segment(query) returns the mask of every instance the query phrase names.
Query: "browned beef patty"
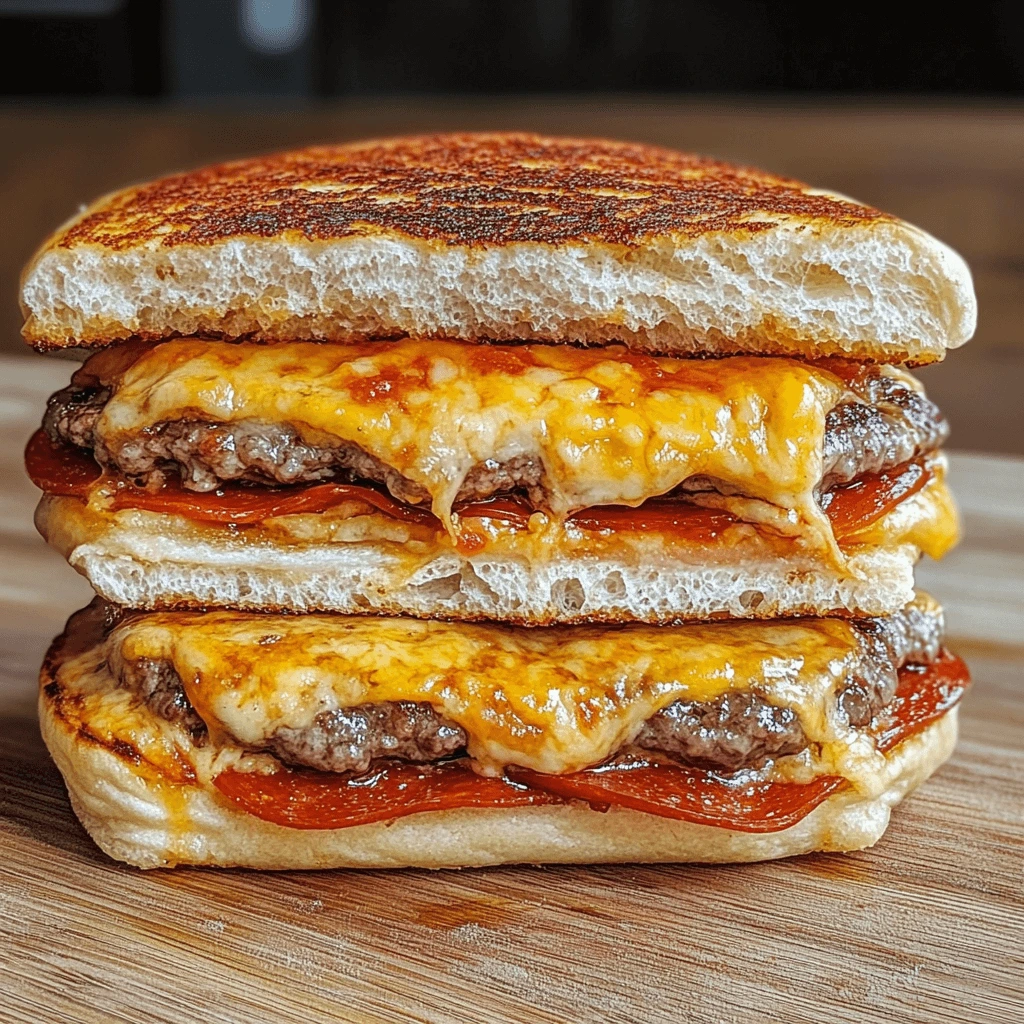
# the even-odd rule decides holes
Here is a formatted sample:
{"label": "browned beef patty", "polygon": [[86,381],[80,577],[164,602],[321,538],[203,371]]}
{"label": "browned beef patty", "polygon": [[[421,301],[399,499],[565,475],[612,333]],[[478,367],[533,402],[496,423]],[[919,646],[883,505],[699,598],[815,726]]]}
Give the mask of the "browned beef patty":
{"label": "browned beef patty", "polygon": [[[724,771],[761,767],[767,760],[802,751],[809,744],[794,710],[773,705],[755,691],[728,692],[711,703],[677,701],[648,720],[632,743],[635,748],[662,753],[683,764]],[[911,607],[885,618],[859,620],[855,623],[860,649],[857,666],[836,696],[838,707],[851,726],[863,728],[893,699],[898,683],[898,670],[907,663],[928,664],[938,656],[943,634],[942,615]]]}
{"label": "browned beef patty", "polygon": [[[411,504],[430,503],[427,491],[357,445],[339,441],[328,446],[308,444],[291,425],[246,420],[225,425],[184,420],[165,422],[131,437],[115,451],[108,450],[95,439],[95,425],[110,392],[70,387],[52,396],[43,425],[52,438],[92,450],[100,463],[147,487],[158,488],[170,474],[180,478],[183,488],[201,492],[213,490],[226,481],[285,484],[309,483],[329,479],[366,480],[385,485],[396,499]],[[938,447],[948,435],[948,427],[938,408],[922,394],[876,369],[859,375],[850,384],[858,399],[841,403],[827,415],[822,489],[891,467]],[[543,464],[536,457],[522,456],[503,463],[489,460],[474,467],[463,482],[456,500],[480,500],[499,493],[518,491],[527,494],[535,507],[547,507]],[[714,488],[714,482],[693,481],[693,486]]]}
{"label": "browned beef patty", "polygon": [[875,473],[900,465],[920,454],[940,447],[949,436],[948,424],[936,405],[923,394],[877,370],[860,375],[851,385],[861,401],[840,403],[827,415],[824,445],[821,490],[853,480],[866,473]]}
{"label": "browned beef patty", "polygon": [[461,727],[446,719],[427,703],[403,701],[360,705],[356,707],[323,712],[305,729],[281,728],[270,738],[268,749],[284,762],[308,766],[326,771],[364,773],[378,758],[395,758],[418,763],[436,761],[456,753],[465,747],[468,738]]}
{"label": "browned beef patty", "polygon": [[[468,740],[463,730],[426,703],[397,702],[368,704],[322,712],[307,729],[281,728],[262,746],[287,763],[332,772],[366,772],[377,758],[396,758],[413,762],[431,762],[460,752]],[[793,710],[773,705],[756,691],[735,691],[708,702],[677,701],[649,719],[628,747],[657,753],[682,764],[728,772],[760,767],[768,760],[804,750],[809,743]],[[938,656],[943,630],[941,614],[910,608],[886,618],[859,620],[855,625],[861,642],[857,666],[836,696],[839,708],[853,726],[864,727],[893,699],[899,668],[908,663],[928,663]],[[205,739],[205,727],[189,702],[170,663],[142,660],[111,665],[121,684],[135,691],[155,713],[184,726],[198,743]]]}
{"label": "browned beef patty", "polygon": [[178,674],[169,662],[145,658],[118,665],[120,683],[135,692],[152,711],[160,717],[184,728],[198,745],[205,744],[207,737],[207,725],[194,709],[185,693]]}
{"label": "browned beef patty", "polygon": [[48,400],[43,427],[53,442],[62,441],[78,447],[91,450],[95,449],[95,425],[111,395],[110,388],[85,388],[71,385],[52,395]]}

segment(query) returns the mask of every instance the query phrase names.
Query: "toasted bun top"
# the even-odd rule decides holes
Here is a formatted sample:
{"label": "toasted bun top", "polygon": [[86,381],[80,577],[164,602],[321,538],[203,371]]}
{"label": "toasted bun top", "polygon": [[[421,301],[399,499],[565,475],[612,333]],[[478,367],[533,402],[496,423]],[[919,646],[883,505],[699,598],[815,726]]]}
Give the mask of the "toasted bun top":
{"label": "toasted bun top", "polygon": [[194,333],[267,339],[446,336],[472,341],[523,339],[596,343],[619,339],[655,352],[838,352],[872,358],[928,361],[970,337],[975,315],[969,272],[958,256],[926,234],[872,208],[757,170],[644,145],[511,134],[465,134],[405,138],[308,149],[214,166],[127,189],[99,200],[51,237],[26,268],[22,293],[26,339],[42,348]]}
{"label": "toasted bun top", "polygon": [[637,245],[668,232],[695,237],[713,232],[764,231],[784,217],[847,226],[892,219],[876,210],[809,189],[798,182],[704,157],[647,146],[598,140],[550,139],[532,135],[480,134],[404,138],[307,149],[212,166],[121,191],[101,201],[66,227],[53,244],[65,248],[91,243],[118,251],[150,243],[207,245],[240,237],[296,237],[324,241],[393,232],[452,245],[474,246],[528,242],[556,245],[573,242]]}

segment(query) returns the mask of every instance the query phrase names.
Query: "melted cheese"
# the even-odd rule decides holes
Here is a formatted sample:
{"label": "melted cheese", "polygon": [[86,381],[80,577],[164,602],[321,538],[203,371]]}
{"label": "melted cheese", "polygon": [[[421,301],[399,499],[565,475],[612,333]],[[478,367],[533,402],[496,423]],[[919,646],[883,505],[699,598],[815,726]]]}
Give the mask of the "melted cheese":
{"label": "melted cheese", "polygon": [[451,506],[469,471],[482,464],[530,457],[542,463],[551,511],[559,518],[578,508],[610,504],[637,505],[693,477],[710,478],[725,496],[715,501],[783,531],[807,535],[841,562],[828,522],[813,498],[820,479],[826,414],[848,391],[840,378],[825,370],[785,358],[736,357],[709,361],[654,358],[616,347],[586,350],[563,346],[477,346],[435,341],[409,341],[354,346],[295,343],[261,346],[186,339],[165,343],[145,352],[115,382],[114,394],[97,423],[97,436],[113,451],[144,429],[166,420],[189,419],[221,423],[249,420],[291,424],[310,444],[353,443],[427,490],[436,515],[455,533]]}
{"label": "melted cheese", "polygon": [[[180,515],[132,509],[110,511],[110,487],[106,480],[94,487],[86,504],[75,498],[46,496],[43,503],[60,509],[59,514],[47,516],[45,532],[49,542],[67,555],[83,544],[103,543],[106,549],[129,555],[118,535],[118,530],[191,544],[305,547],[366,544],[384,545],[390,558],[401,560],[409,578],[432,559],[463,551],[448,535],[433,528],[398,521],[359,502],[344,502],[320,512],[275,516],[243,529],[196,521]],[[804,538],[780,535],[741,521],[721,531],[717,537],[693,539],[685,531],[617,528],[611,531],[587,530],[536,512],[524,530],[496,518],[463,518],[461,538],[475,540],[472,554],[498,558],[513,557],[539,568],[558,558],[612,558],[639,565],[654,559],[689,557],[709,566],[814,557],[819,553],[805,550]],[[938,560],[956,544],[960,535],[960,519],[945,477],[945,456],[933,453],[925,463],[934,475],[921,491],[904,500],[870,526],[841,538],[838,546],[849,559],[865,548],[889,550],[908,544]],[[166,547],[146,553],[148,560],[171,559]]]}
{"label": "melted cheese", "polygon": [[72,699],[60,702],[60,716],[68,727],[76,733],[133,761],[136,772],[151,781],[185,785],[195,782],[195,773],[188,750],[192,744],[181,729],[148,711],[131,692],[116,687],[108,671],[102,647],[95,647],[63,662],[56,675],[63,689]]}
{"label": "melted cheese", "polygon": [[120,625],[108,639],[111,660],[159,659],[172,662],[194,707],[211,728],[213,738],[259,748],[279,727],[306,728],[320,712],[372,702],[419,701],[428,703],[467,731],[469,754],[489,773],[512,763],[547,773],[566,773],[601,762],[634,736],[649,717],[676,700],[710,701],[731,690],[756,689],[774,704],[794,708],[821,764],[850,777],[869,775],[875,755],[868,737],[852,760],[860,739],[836,714],[834,693],[850,672],[858,653],[857,635],[847,622],[837,619],[701,624],[676,627],[550,627],[543,630],[412,620],[313,615],[293,616],[214,612],[149,614]]}
{"label": "melted cheese", "polygon": [[[104,647],[98,646],[62,662],[55,673],[61,693],[56,697],[45,690],[41,697],[65,728],[86,748],[96,744],[131,764],[132,774],[145,779],[148,787],[158,791],[163,813],[158,820],[148,820],[147,825],[159,830],[169,852],[183,860],[193,857],[196,829],[204,824],[206,803],[195,799],[222,771],[232,768],[243,771],[272,771],[278,764],[269,755],[248,753],[234,744],[196,746],[186,730],[156,715],[133,694],[119,686],[107,668]],[[145,800],[137,805],[137,812],[149,816],[151,809]]]}

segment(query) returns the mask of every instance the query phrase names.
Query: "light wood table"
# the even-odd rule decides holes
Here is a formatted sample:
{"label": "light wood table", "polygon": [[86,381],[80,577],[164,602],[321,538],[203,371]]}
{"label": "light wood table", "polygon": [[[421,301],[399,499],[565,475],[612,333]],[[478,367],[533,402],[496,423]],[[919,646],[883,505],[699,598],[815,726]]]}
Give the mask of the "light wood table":
{"label": "light wood table", "polygon": [[748,866],[624,866],[491,869],[465,872],[265,873],[187,869],[142,873],[111,862],[92,845],[70,812],[61,781],[39,738],[34,711],[36,669],[46,645],[67,614],[89,598],[89,589],[31,531],[34,490],[20,472],[20,446],[39,420],[46,395],[67,381],[68,364],[29,358],[0,360],[0,613],[0,1020],[36,1024],[115,1021],[153,1024],[352,1021],[679,1022],[1021,1022],[1024,1003],[1024,461],[954,455],[953,476],[966,515],[967,540],[945,563],[921,567],[922,583],[948,602],[952,646],[969,660],[977,681],[963,708],[962,740],[951,762],[897,813],[888,834],[874,850]]}

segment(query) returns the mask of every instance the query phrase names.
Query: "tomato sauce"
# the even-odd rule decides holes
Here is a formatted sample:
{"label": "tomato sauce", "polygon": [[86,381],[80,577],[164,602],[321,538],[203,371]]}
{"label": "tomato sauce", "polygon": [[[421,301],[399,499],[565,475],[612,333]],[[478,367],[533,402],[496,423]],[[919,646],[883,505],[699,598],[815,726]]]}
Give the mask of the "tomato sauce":
{"label": "tomato sauce", "polygon": [[[396,520],[441,529],[440,523],[427,508],[406,505],[371,487],[333,482],[289,487],[277,487],[228,484],[210,493],[187,491],[174,482],[152,493],[123,480],[117,482],[112,502],[114,510],[135,509],[181,515],[198,522],[255,525],[270,517],[304,513],[320,513],[345,502],[359,501]],[[581,510],[567,517],[569,523],[585,531],[608,533],[619,531],[650,531],[685,537],[699,543],[711,543],[739,519],[728,512],[692,505],[684,499],[655,496],[638,507],[600,506]],[[841,485],[823,495],[822,504],[838,541],[866,528],[925,486],[932,474],[920,461],[912,461],[887,472],[865,475],[850,484]],[[103,472],[91,456],[71,446],[54,445],[41,429],[31,438],[25,452],[26,471],[35,484],[49,495],[86,497]],[[526,530],[533,510],[524,502],[505,496],[463,503],[454,508],[461,520],[493,519],[517,530]],[[473,552],[487,543],[477,531],[467,530],[463,549]]]}
{"label": "tomato sauce", "polygon": [[[809,783],[751,781],[747,773],[728,775],[675,765],[630,758],[563,776],[545,775],[513,766],[505,779],[484,778],[473,773],[464,760],[424,766],[394,763],[357,778],[312,771],[282,770],[270,775],[226,771],[214,783],[221,793],[246,812],[276,824],[305,829],[337,828],[396,818],[423,811],[475,807],[511,807],[582,800],[598,811],[616,805],[659,816],[752,833],[777,832],[794,825],[847,783],[840,777],[821,776]],[[945,650],[934,664],[902,669],[896,696],[880,720],[876,734],[879,749],[886,752],[944,715],[961,699],[970,679],[964,662]]]}

